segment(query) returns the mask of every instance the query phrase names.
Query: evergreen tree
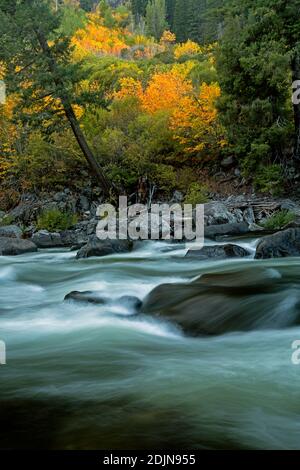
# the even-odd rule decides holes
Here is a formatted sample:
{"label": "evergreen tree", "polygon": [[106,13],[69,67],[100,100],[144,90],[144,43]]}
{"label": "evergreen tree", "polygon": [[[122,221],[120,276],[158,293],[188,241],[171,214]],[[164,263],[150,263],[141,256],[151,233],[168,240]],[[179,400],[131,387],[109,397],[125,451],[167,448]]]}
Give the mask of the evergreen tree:
{"label": "evergreen tree", "polygon": [[[298,69],[300,21],[294,14],[300,7],[300,0],[293,0],[293,8],[289,2],[284,0],[245,0],[242,4],[236,0],[229,0],[229,9],[226,18],[226,26],[217,63],[218,74],[222,90],[220,105],[222,120],[227,129],[229,141],[237,155],[245,157],[249,171],[256,170],[258,164],[283,161],[291,134],[290,106],[291,86],[291,78],[300,80],[300,69]],[[300,117],[299,106],[295,104],[295,141],[294,158],[300,160],[300,137]]]}
{"label": "evergreen tree", "polygon": [[27,118],[38,119],[45,128],[54,116],[65,117],[71,128],[84,156],[98,180],[105,194],[109,194],[110,186],[91,150],[80,127],[74,111],[73,104],[76,100],[75,93],[76,86],[82,78],[80,67],[71,61],[71,53],[70,40],[66,37],[57,33],[60,25],[59,16],[52,8],[53,2],[46,0],[0,0],[0,61],[5,65],[5,78],[8,90],[18,93],[18,109],[25,111],[32,106],[39,104],[39,112]]}
{"label": "evergreen tree", "polygon": [[175,1],[177,0],[166,0],[166,19],[169,26],[171,30],[173,30],[174,22],[174,15]]}
{"label": "evergreen tree", "polygon": [[165,0],[151,0],[148,4],[146,10],[146,26],[148,34],[152,35],[158,40],[160,39],[164,31],[167,29],[168,25],[166,21],[166,9]]}
{"label": "evergreen tree", "polygon": [[186,41],[188,37],[187,33],[188,17],[188,13],[187,9],[186,4],[187,3],[182,0],[176,0],[175,3],[174,10],[173,31],[176,35],[177,40],[178,42],[182,42]]}
{"label": "evergreen tree", "polygon": [[93,10],[98,3],[98,0],[80,0],[80,4],[83,9],[87,11],[89,11]]}
{"label": "evergreen tree", "polygon": [[131,0],[132,11],[135,18],[137,18],[141,16],[145,16],[146,14],[146,9],[148,2],[148,0]]}

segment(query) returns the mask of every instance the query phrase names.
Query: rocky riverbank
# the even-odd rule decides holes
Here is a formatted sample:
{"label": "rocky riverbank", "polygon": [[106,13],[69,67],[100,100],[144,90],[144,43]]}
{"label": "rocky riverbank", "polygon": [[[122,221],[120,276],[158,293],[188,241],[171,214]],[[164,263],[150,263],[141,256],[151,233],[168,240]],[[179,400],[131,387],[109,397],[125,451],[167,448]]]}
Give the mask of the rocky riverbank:
{"label": "rocky riverbank", "polygon": [[[98,221],[96,214],[97,208],[103,201],[99,187],[95,189],[88,188],[83,193],[75,194],[68,189],[58,193],[38,196],[33,194],[25,194],[17,206],[7,213],[0,212],[0,255],[16,255],[44,248],[51,248],[64,247],[78,251],[77,258],[84,258],[94,256],[104,256],[110,254],[130,251],[133,247],[133,243],[129,241],[99,241],[95,235]],[[209,202],[205,204],[205,237],[214,240],[224,240],[228,237],[244,236],[256,234],[260,236],[269,235],[266,239],[262,240],[258,247],[256,258],[289,256],[300,255],[300,249],[298,245],[299,234],[297,229],[300,225],[300,204],[296,201],[285,199],[272,199],[241,195]],[[63,212],[69,212],[77,215],[78,221],[67,230],[51,232],[45,229],[39,230],[37,226],[37,220],[40,214],[53,209],[57,209]],[[189,253],[188,256],[193,256],[215,258],[238,257],[247,256],[240,247],[231,246],[227,244],[222,247],[218,246],[214,249],[205,247],[200,253]],[[283,233],[279,237],[271,234],[277,230],[268,230],[263,227],[263,223],[274,214],[282,211],[289,211],[293,216],[293,221],[282,227]],[[163,227],[173,233],[172,222],[156,220],[161,231]],[[182,195],[176,191],[170,203],[175,203],[182,200]],[[145,225],[148,225],[148,214],[145,214]],[[293,231],[283,232],[289,228]]]}

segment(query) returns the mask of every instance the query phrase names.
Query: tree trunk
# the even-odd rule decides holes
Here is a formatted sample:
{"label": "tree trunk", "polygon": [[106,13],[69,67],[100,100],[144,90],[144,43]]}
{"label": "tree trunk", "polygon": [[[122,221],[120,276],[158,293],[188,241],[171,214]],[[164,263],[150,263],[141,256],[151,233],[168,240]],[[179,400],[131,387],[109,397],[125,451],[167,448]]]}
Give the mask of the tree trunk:
{"label": "tree trunk", "polygon": [[[294,153],[293,157],[296,162],[300,163],[300,104],[294,103],[293,102],[294,116],[295,132]],[[300,81],[300,55],[299,51],[296,51],[292,60],[292,77],[293,83],[296,81]]]}
{"label": "tree trunk", "polygon": [[[103,173],[90,148],[81,129],[68,96],[67,93],[60,93],[59,97],[63,107],[66,116],[69,122],[75,137],[89,165],[96,177],[105,195],[109,198],[112,187]],[[49,70],[53,76],[53,80],[57,88],[64,90],[64,86],[62,82],[58,77],[56,64],[46,39],[41,31],[36,31],[36,34],[43,53],[47,56],[49,64]]]}

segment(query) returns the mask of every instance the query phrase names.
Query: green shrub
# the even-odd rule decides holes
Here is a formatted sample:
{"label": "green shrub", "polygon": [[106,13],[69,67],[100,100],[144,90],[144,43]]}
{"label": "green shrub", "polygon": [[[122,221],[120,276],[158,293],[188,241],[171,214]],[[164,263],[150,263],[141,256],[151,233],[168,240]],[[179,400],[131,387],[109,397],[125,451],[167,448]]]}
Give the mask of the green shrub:
{"label": "green shrub", "polygon": [[194,205],[199,204],[203,204],[209,201],[208,194],[208,188],[204,185],[202,185],[198,183],[191,183],[189,187],[186,195],[184,203],[186,204],[190,204]]}
{"label": "green shrub", "polygon": [[295,219],[295,215],[291,212],[287,210],[282,210],[276,213],[275,213],[262,224],[265,229],[270,230],[278,230],[283,228],[288,224],[294,221]]}
{"label": "green shrub", "polygon": [[37,227],[39,230],[44,229],[50,232],[61,231],[69,229],[72,226],[77,223],[77,216],[71,213],[66,212],[62,212],[57,209],[52,209],[42,213],[38,218],[37,223]]}
{"label": "green shrub", "polygon": [[256,188],[262,192],[269,193],[273,195],[280,195],[283,191],[283,186],[284,180],[281,167],[282,166],[275,164],[267,166],[262,166],[258,168],[256,175],[254,179],[254,184]]}
{"label": "green shrub", "polygon": [[14,219],[13,218],[13,217],[9,215],[5,215],[4,217],[0,218],[0,227],[10,225],[12,224]]}

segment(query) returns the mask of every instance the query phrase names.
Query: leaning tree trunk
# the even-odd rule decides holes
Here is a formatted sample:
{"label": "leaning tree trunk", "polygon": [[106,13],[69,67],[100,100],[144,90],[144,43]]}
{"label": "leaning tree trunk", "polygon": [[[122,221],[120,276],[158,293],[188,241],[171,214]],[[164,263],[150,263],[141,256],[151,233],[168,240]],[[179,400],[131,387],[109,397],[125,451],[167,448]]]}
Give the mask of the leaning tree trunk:
{"label": "leaning tree trunk", "polygon": [[[91,150],[80,127],[80,126],[75,114],[71,103],[66,92],[61,92],[59,97],[63,107],[66,116],[69,122],[75,137],[91,169],[95,175],[106,197],[110,196],[110,191],[112,188],[106,177],[102,171]],[[56,63],[46,39],[41,31],[35,31],[41,48],[43,52],[48,58],[49,70],[53,76],[53,80],[55,84],[59,89],[64,90],[63,82],[58,77]]]}
{"label": "leaning tree trunk", "polygon": [[[295,161],[299,164],[300,160],[300,103],[293,102],[294,116],[295,132],[294,153],[293,157]],[[296,51],[292,60],[292,77],[293,83],[300,80],[300,52]]]}

